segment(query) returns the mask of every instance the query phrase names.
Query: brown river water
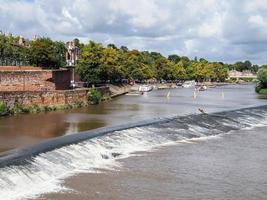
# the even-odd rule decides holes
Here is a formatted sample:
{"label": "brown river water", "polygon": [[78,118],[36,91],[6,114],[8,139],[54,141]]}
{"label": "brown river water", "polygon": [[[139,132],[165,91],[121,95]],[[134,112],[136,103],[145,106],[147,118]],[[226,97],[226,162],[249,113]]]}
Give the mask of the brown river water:
{"label": "brown river water", "polygon": [[[122,130],[113,132],[75,144],[58,148],[35,157],[28,165],[0,167],[0,199],[7,200],[32,199],[60,200],[67,199],[91,199],[95,200],[110,199],[177,199],[181,200],[202,199],[234,199],[267,199],[267,156],[266,152],[267,146],[267,100],[258,96],[254,91],[254,85],[236,85],[213,88],[198,94],[196,99],[193,98],[193,89],[170,89],[170,98],[166,97],[169,90],[158,90],[139,96],[122,96],[96,106],[80,109],[30,115],[22,115],[4,118],[0,118],[0,150],[5,151],[28,146],[58,136],[75,134],[82,131],[86,131],[101,127],[109,127],[117,125],[126,125],[130,123],[169,117],[170,121]],[[219,112],[211,115],[199,115],[199,107],[208,113]],[[241,108],[246,108],[238,111],[229,111]],[[257,108],[248,108],[261,106]]]}

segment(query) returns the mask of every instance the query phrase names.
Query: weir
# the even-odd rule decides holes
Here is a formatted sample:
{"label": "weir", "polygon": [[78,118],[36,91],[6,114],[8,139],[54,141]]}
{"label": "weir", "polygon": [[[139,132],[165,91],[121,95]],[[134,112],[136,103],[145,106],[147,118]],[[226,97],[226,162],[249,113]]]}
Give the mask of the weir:
{"label": "weir", "polygon": [[61,191],[65,189],[62,185],[64,179],[78,173],[85,172],[97,173],[103,170],[115,170],[120,167],[120,159],[126,158],[132,156],[136,152],[145,152],[166,145],[176,145],[183,141],[190,142],[191,140],[202,139],[217,137],[218,135],[245,128],[252,128],[256,126],[267,126],[267,106],[248,108],[208,114],[190,115],[182,117],[175,117],[142,122],[108,128],[104,128],[72,135],[57,138],[26,148],[6,153],[0,157],[0,194],[4,194],[6,200],[13,200],[34,198],[44,193]]}
{"label": "weir", "polygon": [[[210,129],[214,129],[218,131],[227,132],[241,128],[249,125],[244,123],[247,119],[245,119],[250,117],[248,120],[252,120],[251,116],[256,119],[263,117],[261,114],[266,114],[265,111],[267,112],[267,104],[266,106],[254,107],[215,113],[206,114],[192,115],[181,117],[177,117],[158,119],[150,120],[118,126],[97,129],[89,131],[82,132],[75,134],[63,136],[46,141],[35,145],[20,149],[14,150],[1,154],[0,155],[0,168],[1,168],[13,165],[17,165],[26,164],[30,162],[32,158],[39,155],[39,154],[48,152],[68,145],[75,144],[97,137],[100,137],[115,132],[141,127],[151,126],[154,125],[155,127],[166,128],[179,127],[181,133],[175,133],[182,135],[185,130],[188,138],[199,137],[195,135],[190,135],[190,130],[194,129],[194,125],[204,128]],[[246,117],[242,119],[243,123],[235,119],[238,117],[241,117],[244,116]],[[214,132],[211,131],[210,133],[206,132],[207,135],[214,135]],[[225,122],[228,123],[226,126]]]}

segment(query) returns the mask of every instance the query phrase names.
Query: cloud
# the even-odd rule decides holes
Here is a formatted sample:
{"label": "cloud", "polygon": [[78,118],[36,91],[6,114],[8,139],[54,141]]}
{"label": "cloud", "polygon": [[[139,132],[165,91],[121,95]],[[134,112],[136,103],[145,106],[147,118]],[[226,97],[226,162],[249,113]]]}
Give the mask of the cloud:
{"label": "cloud", "polygon": [[212,61],[218,60],[228,62],[249,59],[256,63],[267,63],[267,0],[245,0],[241,1],[237,0],[131,0],[56,0],[1,0],[0,9],[0,30],[11,32],[15,34],[31,37],[36,34],[62,40],[68,40],[77,37],[84,41],[92,39],[105,44],[114,42],[117,45],[126,45],[132,48],[137,48],[142,50],[159,51],[166,55],[173,53],[177,53],[191,57],[204,57]]}

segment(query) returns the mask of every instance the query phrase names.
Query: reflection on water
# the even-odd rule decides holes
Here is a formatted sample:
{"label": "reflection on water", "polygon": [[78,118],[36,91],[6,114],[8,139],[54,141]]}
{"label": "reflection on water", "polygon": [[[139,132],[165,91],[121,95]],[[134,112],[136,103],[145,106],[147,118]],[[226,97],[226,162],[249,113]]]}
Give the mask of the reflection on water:
{"label": "reflection on water", "polygon": [[[216,111],[241,107],[253,106],[265,104],[267,100],[259,99],[257,94],[255,94],[253,85],[245,85],[241,86],[228,86],[217,88],[212,88],[207,91],[199,93],[197,99],[193,98],[193,89],[177,89],[171,90],[169,99],[166,96],[169,90],[159,90],[139,96],[122,96],[108,102],[104,102],[99,105],[94,106],[90,106],[86,108],[52,112],[48,113],[21,115],[10,117],[0,118],[0,151],[5,151],[11,149],[25,146],[31,144],[36,143],[49,138],[61,136],[67,134],[73,134],[79,132],[106,126],[111,126],[128,123],[135,121],[140,121],[144,119],[150,119],[169,116],[196,113],[199,107],[203,108],[206,112]],[[224,93],[224,98],[221,97],[222,90]]]}

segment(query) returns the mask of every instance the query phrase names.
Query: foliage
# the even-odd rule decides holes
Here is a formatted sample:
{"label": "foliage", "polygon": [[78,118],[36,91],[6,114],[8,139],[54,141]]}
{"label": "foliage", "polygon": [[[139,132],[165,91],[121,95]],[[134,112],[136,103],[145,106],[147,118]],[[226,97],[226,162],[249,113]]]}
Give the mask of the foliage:
{"label": "foliage", "polygon": [[53,42],[51,39],[47,38],[41,38],[31,42],[29,48],[29,63],[35,66],[37,66],[47,68],[58,68],[65,65],[65,50],[66,52],[65,44],[61,42]]}
{"label": "foliage", "polygon": [[259,70],[257,76],[260,83],[263,88],[267,88],[267,68],[263,68]]}
{"label": "foliage", "polygon": [[99,104],[101,102],[102,96],[101,92],[94,88],[93,88],[89,90],[87,96],[88,102],[94,104]]}
{"label": "foliage", "polygon": [[18,43],[20,37],[7,36],[3,34],[0,34],[0,65],[4,65],[8,66],[9,65],[13,66],[30,65],[47,68],[58,68],[66,65],[65,56],[66,48],[64,42],[54,41],[48,38],[41,38],[28,42],[23,46]]}
{"label": "foliage", "polygon": [[103,48],[101,44],[91,41],[87,44],[81,49],[81,53],[78,65],[77,65],[76,69],[82,80],[87,82],[90,84],[98,83],[101,82],[100,73],[101,60],[103,55]]}
{"label": "foliage", "polygon": [[259,70],[259,66],[257,65],[251,65],[253,64],[249,61],[247,60],[243,62],[241,61],[239,61],[233,64],[229,65],[228,66],[230,70],[235,70],[239,71],[250,70],[255,73]]}
{"label": "foliage", "polygon": [[259,82],[257,87],[256,88],[256,92],[260,94],[267,94],[267,67],[265,66],[263,66],[258,72],[257,77]]}
{"label": "foliage", "polygon": [[[154,78],[158,80],[181,80],[194,79],[200,81],[210,80],[211,81],[225,81],[228,75],[228,70],[234,69],[239,71],[250,70],[257,73],[259,65],[254,65],[249,61],[240,61],[233,64],[227,64],[220,62],[210,62],[203,58],[197,58],[191,59],[185,56],[173,54],[166,57],[157,52],[140,51],[136,50],[130,50],[125,46],[117,47],[113,44],[109,44],[105,48],[101,43],[97,43],[92,41],[86,44],[80,43],[79,39],[74,39],[74,43],[81,50],[79,60],[76,69],[82,80],[92,85],[100,83],[110,83],[119,81],[123,79],[134,79],[142,82],[149,79]],[[64,43],[59,41],[53,41],[49,38],[41,38],[31,41],[27,41],[25,46],[18,45],[19,37],[7,36],[0,33],[0,65],[29,65],[38,66],[46,68],[58,68],[66,65],[65,57],[66,47]]]}
{"label": "foliage", "polygon": [[6,103],[2,101],[0,101],[0,116],[3,116],[8,114],[9,113],[9,109]]}

